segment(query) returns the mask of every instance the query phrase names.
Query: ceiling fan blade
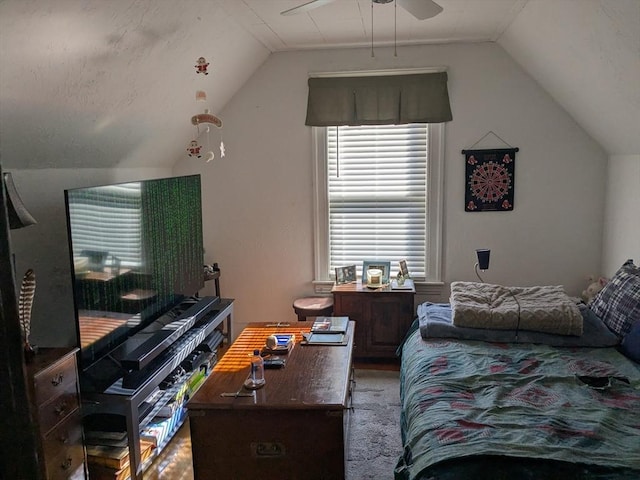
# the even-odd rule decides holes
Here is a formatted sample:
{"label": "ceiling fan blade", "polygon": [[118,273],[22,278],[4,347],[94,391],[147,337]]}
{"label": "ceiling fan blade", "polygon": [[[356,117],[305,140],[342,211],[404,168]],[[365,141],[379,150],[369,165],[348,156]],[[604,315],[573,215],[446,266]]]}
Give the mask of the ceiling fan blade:
{"label": "ceiling fan blade", "polygon": [[312,0],[303,4],[281,12],[280,14],[284,16],[297,14],[305,12],[322,6],[332,2],[336,0]]}
{"label": "ceiling fan blade", "polygon": [[418,19],[423,20],[434,17],[443,11],[443,8],[432,0],[396,0],[398,4]]}

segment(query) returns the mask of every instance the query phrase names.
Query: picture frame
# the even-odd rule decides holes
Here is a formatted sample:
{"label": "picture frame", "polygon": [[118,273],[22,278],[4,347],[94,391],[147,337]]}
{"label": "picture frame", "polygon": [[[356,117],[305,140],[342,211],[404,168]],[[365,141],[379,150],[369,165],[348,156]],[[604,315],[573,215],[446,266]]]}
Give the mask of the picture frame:
{"label": "picture frame", "polygon": [[362,277],[362,284],[367,286],[367,271],[374,268],[382,270],[382,284],[384,285],[389,283],[391,265],[391,261],[375,260],[363,260]]}
{"label": "picture frame", "polygon": [[356,274],[356,265],[348,265],[350,266],[336,267],[335,269],[336,285],[345,284],[356,282],[357,279]]}
{"label": "picture frame", "polygon": [[399,267],[401,275],[405,278],[410,278],[410,274],[408,268],[406,260],[401,260],[399,263]]}

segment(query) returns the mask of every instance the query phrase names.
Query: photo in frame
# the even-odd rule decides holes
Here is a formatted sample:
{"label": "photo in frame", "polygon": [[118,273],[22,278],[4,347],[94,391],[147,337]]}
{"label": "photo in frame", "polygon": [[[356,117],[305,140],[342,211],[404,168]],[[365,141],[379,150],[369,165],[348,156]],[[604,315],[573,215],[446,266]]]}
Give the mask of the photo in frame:
{"label": "photo in frame", "polygon": [[371,260],[363,260],[362,279],[362,284],[366,286],[368,282],[367,277],[367,271],[371,269],[378,269],[382,270],[382,277],[381,282],[383,285],[389,283],[391,265],[391,261]]}
{"label": "photo in frame", "polygon": [[337,267],[335,268],[336,284],[343,284],[352,283],[356,281],[356,265],[348,265],[350,266]]}
{"label": "photo in frame", "polygon": [[401,260],[399,263],[400,272],[403,277],[406,278],[410,278],[410,274],[408,268],[406,260]]}

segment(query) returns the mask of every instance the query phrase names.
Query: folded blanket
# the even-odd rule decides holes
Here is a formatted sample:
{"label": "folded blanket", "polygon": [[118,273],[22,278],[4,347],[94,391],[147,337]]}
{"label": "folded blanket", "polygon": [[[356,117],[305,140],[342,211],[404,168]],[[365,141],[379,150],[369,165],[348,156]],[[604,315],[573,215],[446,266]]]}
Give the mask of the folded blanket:
{"label": "folded blanket", "polygon": [[445,338],[491,342],[514,343],[526,343],[541,344],[560,347],[609,347],[619,345],[621,340],[585,305],[577,305],[583,318],[583,334],[579,336],[556,335],[548,333],[528,331],[520,331],[517,337],[514,330],[500,330],[458,327],[453,325],[451,308],[449,303],[435,303],[425,302],[417,306],[417,311],[420,331],[422,338]]}
{"label": "folded blanket", "polygon": [[500,330],[526,330],[564,335],[583,335],[583,318],[575,302],[567,295],[562,286],[507,287],[499,285],[471,282],[452,282],[450,300],[452,311],[453,324],[459,327],[486,328]]}

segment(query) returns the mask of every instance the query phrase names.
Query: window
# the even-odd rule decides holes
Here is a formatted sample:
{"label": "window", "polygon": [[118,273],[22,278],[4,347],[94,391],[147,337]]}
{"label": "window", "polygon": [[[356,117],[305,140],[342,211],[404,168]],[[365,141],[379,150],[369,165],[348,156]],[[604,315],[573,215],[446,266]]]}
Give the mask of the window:
{"label": "window", "polygon": [[360,276],[363,259],[388,260],[392,262],[392,273],[397,271],[399,260],[406,259],[411,274],[417,282],[440,282],[442,199],[441,201],[443,124],[409,124],[405,125],[386,125],[315,127],[316,157],[315,182],[316,194],[316,245],[316,281],[333,281],[335,267],[356,264]]}

